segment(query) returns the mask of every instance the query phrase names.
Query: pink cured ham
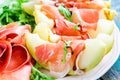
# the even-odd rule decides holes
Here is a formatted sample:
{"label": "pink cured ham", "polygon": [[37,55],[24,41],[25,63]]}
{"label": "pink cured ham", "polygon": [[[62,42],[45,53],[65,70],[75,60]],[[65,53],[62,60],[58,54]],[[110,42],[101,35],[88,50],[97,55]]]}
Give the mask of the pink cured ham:
{"label": "pink cured ham", "polygon": [[30,31],[30,26],[28,25],[21,26],[17,23],[11,23],[7,25],[5,25],[7,26],[3,28],[2,26],[0,29],[0,40],[6,40],[12,43],[23,44],[24,44],[24,39],[23,41],[24,37],[23,39],[24,35],[24,33],[26,33],[28,31]]}
{"label": "pink cured ham", "polygon": [[[28,65],[29,62],[30,64],[30,56],[26,47],[25,48],[24,38],[24,34],[29,31],[30,31],[30,27],[29,25],[21,26],[17,23],[11,23],[7,25],[5,26],[7,27],[0,27],[0,80],[29,80],[29,78],[31,71],[31,65]],[[25,78],[20,78],[19,74],[20,75],[24,75],[22,76],[26,75]]]}
{"label": "pink cured ham", "polygon": [[[62,63],[62,58],[63,60],[65,56],[64,55],[64,46],[65,48],[64,43],[63,41],[60,41],[56,44],[48,44],[40,45],[37,47],[36,48],[36,57],[38,58],[38,62],[44,66],[47,67],[49,67],[50,71],[61,72],[65,70],[69,64],[71,56],[71,54],[67,54],[65,60],[66,60],[65,63]],[[55,67],[59,67],[59,69],[57,68]]]}
{"label": "pink cured ham", "polygon": [[26,48],[22,45],[18,44],[16,44],[12,46],[12,50],[10,62],[9,62],[7,67],[5,71],[3,72],[11,72],[17,70],[23,66],[28,62],[30,61],[30,57],[28,52]]}
{"label": "pink cured ham", "polygon": [[[73,8],[71,9],[73,14],[72,13],[72,18],[74,23],[80,23],[82,28],[83,33],[84,32],[90,30],[88,29],[92,29],[95,30],[97,26],[98,18],[99,20],[99,15],[98,10],[92,9],[81,9]],[[93,18],[94,18],[94,19],[93,20]]]}
{"label": "pink cured ham", "polygon": [[73,51],[73,53],[71,57],[72,61],[71,65],[72,65],[73,68],[75,65],[77,56],[82,52],[80,51],[83,51],[85,47],[85,45],[84,40],[73,40],[71,44],[71,47]]}
{"label": "pink cured ham", "polygon": [[30,78],[31,69],[32,65],[28,63],[29,64],[27,64],[23,66],[18,70],[13,72],[8,73],[4,73],[0,75],[0,80],[30,80],[29,76]]}
{"label": "pink cured ham", "polygon": [[11,44],[7,41],[0,41],[0,73],[2,73],[7,67],[10,61],[10,57],[12,52],[12,48]]}
{"label": "pink cured ham", "polygon": [[57,34],[62,35],[65,36],[63,35],[68,36],[80,36],[81,35],[79,31],[74,29],[75,24],[69,21],[65,20],[56,19],[55,23],[56,21],[56,27],[54,28],[56,33]]}
{"label": "pink cured ham", "polygon": [[63,4],[67,7],[70,8],[77,7],[79,9],[95,9],[99,10],[103,8],[104,6],[102,2],[103,1],[97,0],[89,1],[91,0],[87,1],[88,0],[82,1],[84,2],[77,0],[79,1],[71,0],[64,0],[66,1],[62,0],[59,2],[62,2],[58,5]]}
{"label": "pink cured ham", "polygon": [[[81,17],[85,22],[90,23],[97,23],[99,18],[99,15],[98,10],[92,9],[78,9]],[[93,18],[94,18],[94,19],[93,20]]]}
{"label": "pink cured ham", "polygon": [[[46,67],[51,71],[57,72],[61,72],[65,70],[67,70],[65,69],[69,66],[73,67],[75,65],[76,59],[76,58],[81,51],[84,50],[85,44],[84,45],[84,40],[71,40],[70,46],[68,47],[66,51],[67,51],[65,55],[64,51],[65,53],[65,43],[66,42],[62,41],[57,42],[59,43],[53,44],[48,43],[40,45],[35,48],[36,51],[35,54],[39,63],[44,66],[45,66],[46,69]],[[62,60],[66,60],[65,61],[63,64]],[[59,67],[59,69],[57,68],[55,67]]]}
{"label": "pink cured ham", "polygon": [[[61,41],[59,41],[56,45],[54,49],[53,48],[54,52],[49,59],[50,66],[50,70],[57,72],[61,72],[67,69],[70,64],[71,56],[71,50],[67,49],[66,57],[64,52],[65,50],[64,51],[65,45],[65,43]],[[59,69],[57,68],[55,67],[59,67]],[[64,59],[65,61],[66,62],[63,61]]]}
{"label": "pink cured ham", "polygon": [[47,64],[48,61],[51,56],[49,55],[52,55],[53,50],[55,47],[55,45],[53,44],[45,44],[41,45],[40,44],[37,48],[36,46],[36,56],[38,57],[39,63]]}
{"label": "pink cured ham", "polygon": [[[70,39],[71,36],[71,40],[73,36],[73,39],[87,39],[91,37],[87,34],[87,30],[96,28],[96,23],[95,26],[91,25],[92,26],[84,24],[80,27],[78,27],[78,30],[75,30],[74,26],[77,25],[75,23],[65,20],[56,20],[56,27],[54,29],[54,33],[58,34],[59,35],[64,36],[60,38],[63,40],[66,39]],[[64,37],[67,36],[69,37]]]}
{"label": "pink cured ham", "polygon": [[78,35],[76,36],[80,35],[79,31],[75,31],[73,27],[75,24],[71,22],[65,20],[63,16],[59,13],[58,8],[52,5],[42,5],[41,7],[41,11],[45,12],[47,17],[48,17],[54,20],[56,25],[54,29],[53,30],[54,33],[60,35],[65,35],[70,36],[71,35],[75,36]]}
{"label": "pink cured ham", "polygon": [[41,6],[41,11],[45,12],[46,16],[54,20],[59,19],[63,19],[63,17],[59,12],[57,8],[58,7],[56,7],[52,5],[49,5],[45,4]]}
{"label": "pink cured ham", "polygon": [[[45,12],[46,16],[53,19],[55,22],[55,27],[52,29],[55,34],[66,36],[80,36],[84,35],[80,32],[86,32],[90,29],[94,29],[95,30],[97,26],[97,22],[99,18],[98,10],[94,9],[85,9],[81,8],[83,9],[78,9],[75,7],[70,8],[70,9],[72,12],[72,22],[71,22],[67,20],[65,20],[64,16],[60,14],[57,8],[58,7],[56,7],[52,5],[42,5],[41,7],[41,11]],[[80,23],[82,23],[78,30],[76,30],[75,31],[74,26]],[[85,15],[88,14],[90,15]],[[93,18],[94,16],[94,20]],[[87,33],[86,34],[87,36]]]}
{"label": "pink cured ham", "polygon": [[18,44],[14,44],[13,46],[7,41],[0,41],[0,65],[1,63],[0,68],[0,73],[10,72],[18,70],[20,68],[28,62],[30,61],[30,57],[28,52],[26,48],[22,45]]}

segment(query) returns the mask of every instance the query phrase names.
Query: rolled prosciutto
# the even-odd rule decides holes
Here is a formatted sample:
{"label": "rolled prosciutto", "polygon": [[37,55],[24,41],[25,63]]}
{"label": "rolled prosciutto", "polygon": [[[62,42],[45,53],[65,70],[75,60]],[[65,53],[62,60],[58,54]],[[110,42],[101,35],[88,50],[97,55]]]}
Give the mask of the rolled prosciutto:
{"label": "rolled prosciutto", "polygon": [[24,76],[24,80],[30,80],[29,79],[29,78],[31,71],[31,67],[32,65],[30,63],[30,56],[28,51],[26,47],[25,48],[24,38],[24,34],[29,31],[30,31],[30,26],[28,25],[21,26],[17,23],[11,23],[9,24],[4,27],[0,27],[0,80],[23,80],[19,75],[20,75]]}

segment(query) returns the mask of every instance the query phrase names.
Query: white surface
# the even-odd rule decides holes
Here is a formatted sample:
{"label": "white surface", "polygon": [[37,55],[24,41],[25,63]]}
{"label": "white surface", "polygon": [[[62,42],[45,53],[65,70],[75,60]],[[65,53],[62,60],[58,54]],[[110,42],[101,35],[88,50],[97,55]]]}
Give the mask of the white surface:
{"label": "white surface", "polygon": [[4,1],[5,0],[0,0],[0,4],[2,4]]}
{"label": "white surface", "polygon": [[114,37],[114,45],[111,51],[105,56],[104,57],[100,63],[93,69],[85,74],[81,76],[72,76],[59,79],[56,80],[96,80],[97,79],[106,73],[112,66],[116,61],[118,59],[120,51],[120,33],[118,28],[116,26],[115,29],[113,33]]}

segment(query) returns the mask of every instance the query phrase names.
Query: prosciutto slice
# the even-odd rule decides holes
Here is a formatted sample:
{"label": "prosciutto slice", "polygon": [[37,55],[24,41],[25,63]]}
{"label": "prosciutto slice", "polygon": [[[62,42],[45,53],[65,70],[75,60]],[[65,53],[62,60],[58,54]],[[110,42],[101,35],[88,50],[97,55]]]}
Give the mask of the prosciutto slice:
{"label": "prosciutto slice", "polygon": [[24,46],[19,44],[16,44],[12,46],[12,52],[10,58],[11,56],[11,58],[5,71],[3,72],[11,72],[17,70],[27,63],[30,59],[30,58],[29,54],[27,50]]}
{"label": "prosciutto slice", "polygon": [[10,62],[10,58],[12,50],[11,44],[7,41],[0,41],[0,73],[4,71],[7,67],[9,62]]}
{"label": "prosciutto slice", "polygon": [[[11,23],[7,25],[5,26],[7,27],[0,27],[0,80],[29,80],[29,78],[31,71],[31,66],[33,65],[30,65],[30,56],[26,47],[25,46],[25,42],[24,44],[25,39],[24,38],[24,34],[29,31],[30,31],[30,26],[28,25],[21,26],[17,23]],[[24,76],[23,78],[20,78],[19,75]]]}
{"label": "prosciutto slice", "polygon": [[57,5],[63,4],[67,7],[69,8],[76,7],[79,9],[95,9],[99,10],[103,8],[104,6],[101,0],[91,0],[93,1],[89,0],[58,0],[62,3],[58,3]]}
{"label": "prosciutto slice", "polygon": [[24,36],[24,33],[28,32],[29,30],[30,32],[30,26],[28,25],[21,26],[17,23],[11,23],[7,25],[5,26],[7,27],[1,28],[0,29],[0,40],[6,40],[12,43],[23,44],[24,44],[24,39],[23,41],[24,37],[23,39]]}
{"label": "prosciutto slice", "polygon": [[28,64],[25,65],[18,70],[13,72],[8,73],[4,73],[0,75],[0,80],[31,80],[29,78],[31,71],[31,69],[32,65],[28,63]]}

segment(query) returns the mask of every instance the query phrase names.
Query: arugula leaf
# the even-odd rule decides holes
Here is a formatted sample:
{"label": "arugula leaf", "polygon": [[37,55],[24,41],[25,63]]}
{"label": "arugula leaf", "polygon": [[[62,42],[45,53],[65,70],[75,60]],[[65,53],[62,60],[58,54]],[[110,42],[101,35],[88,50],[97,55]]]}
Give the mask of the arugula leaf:
{"label": "arugula leaf", "polygon": [[30,80],[55,80],[55,79],[43,73],[38,69],[42,67],[37,63],[36,62],[35,66],[32,66],[32,72],[30,78]]}
{"label": "arugula leaf", "polygon": [[64,43],[64,58],[62,59],[62,63],[65,63],[66,61],[67,49],[68,48],[70,47],[71,41],[68,41]]}
{"label": "arugula leaf", "polygon": [[74,29],[75,31],[79,29],[79,25],[74,25]]}
{"label": "arugula leaf", "polygon": [[67,48],[65,44],[64,51],[64,58],[62,59],[62,63],[65,63],[66,61],[67,49]]}
{"label": "arugula leaf", "polygon": [[75,31],[78,30],[79,30],[79,28],[82,24],[82,22],[79,23],[73,26]]}
{"label": "arugula leaf", "polygon": [[37,63],[33,66],[38,69],[44,68],[40,65],[40,64],[36,62]]}
{"label": "arugula leaf", "polygon": [[65,6],[64,5],[60,5],[58,8],[59,12],[64,15],[64,16],[67,20],[72,21],[72,16],[71,18],[72,14],[71,11],[69,9],[65,8]]}
{"label": "arugula leaf", "polygon": [[21,5],[23,2],[27,2],[29,0],[6,0],[3,5],[2,3],[0,6],[0,26],[5,25],[12,22],[18,22],[22,25],[26,24],[30,24],[32,28],[33,31],[35,25],[35,21],[33,16],[29,15],[24,11],[23,10],[21,6]]}

